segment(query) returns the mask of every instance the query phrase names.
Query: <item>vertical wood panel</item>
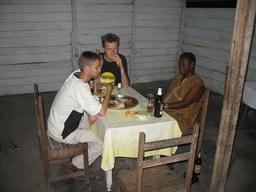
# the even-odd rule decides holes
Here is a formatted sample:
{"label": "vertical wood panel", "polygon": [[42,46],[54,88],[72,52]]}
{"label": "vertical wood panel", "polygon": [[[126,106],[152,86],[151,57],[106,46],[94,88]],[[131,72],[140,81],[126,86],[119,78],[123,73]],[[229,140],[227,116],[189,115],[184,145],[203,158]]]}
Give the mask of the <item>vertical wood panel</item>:
{"label": "vertical wood panel", "polygon": [[72,3],[72,25],[71,40],[72,56],[72,62],[73,70],[77,69],[78,68],[77,65],[79,57],[79,53],[78,40],[77,23],[77,5],[76,0],[72,0],[71,5]]}
{"label": "vertical wood panel", "polygon": [[233,147],[239,111],[244,83],[246,72],[249,56],[254,23],[255,19],[255,7],[256,5],[255,0],[238,0],[237,5],[234,25],[234,29],[232,41],[230,58],[226,84],[225,87],[225,91],[223,103],[222,113],[219,132],[215,159],[210,188],[209,192],[214,192],[219,191],[221,192],[225,190],[225,185]]}
{"label": "vertical wood panel", "polygon": [[[181,11],[182,9],[181,13],[180,28],[179,42],[178,46],[177,59],[177,64],[178,66],[178,61],[179,57],[182,53],[182,48],[184,47],[182,47],[184,32],[184,28],[185,16],[186,4],[186,0],[182,0]],[[177,74],[177,71],[176,72]]]}
{"label": "vertical wood panel", "polygon": [[130,84],[136,83],[134,76],[135,62],[135,58],[136,50],[135,52],[136,42],[137,28],[136,17],[137,19],[138,9],[138,1],[140,0],[134,0],[133,3],[133,10],[132,25],[132,29],[131,46],[131,64],[129,72],[130,80]]}

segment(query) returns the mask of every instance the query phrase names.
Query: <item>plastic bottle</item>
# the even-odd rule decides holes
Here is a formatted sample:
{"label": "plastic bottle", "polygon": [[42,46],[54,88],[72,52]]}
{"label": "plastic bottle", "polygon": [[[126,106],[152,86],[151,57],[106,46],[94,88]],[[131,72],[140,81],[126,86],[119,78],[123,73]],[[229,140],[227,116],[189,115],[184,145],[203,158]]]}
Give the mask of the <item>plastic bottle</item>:
{"label": "plastic bottle", "polygon": [[154,115],[156,117],[162,117],[163,109],[163,100],[162,93],[162,89],[160,86],[158,89],[157,95],[155,100]]}

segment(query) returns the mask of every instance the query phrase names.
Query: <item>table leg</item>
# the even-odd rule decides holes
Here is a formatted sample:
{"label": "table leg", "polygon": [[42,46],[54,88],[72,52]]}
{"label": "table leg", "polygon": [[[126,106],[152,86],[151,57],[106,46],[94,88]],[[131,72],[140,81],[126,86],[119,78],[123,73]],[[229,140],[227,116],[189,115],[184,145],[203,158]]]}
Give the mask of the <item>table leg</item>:
{"label": "table leg", "polygon": [[107,191],[111,191],[112,183],[112,170],[105,172],[106,175],[106,179]]}

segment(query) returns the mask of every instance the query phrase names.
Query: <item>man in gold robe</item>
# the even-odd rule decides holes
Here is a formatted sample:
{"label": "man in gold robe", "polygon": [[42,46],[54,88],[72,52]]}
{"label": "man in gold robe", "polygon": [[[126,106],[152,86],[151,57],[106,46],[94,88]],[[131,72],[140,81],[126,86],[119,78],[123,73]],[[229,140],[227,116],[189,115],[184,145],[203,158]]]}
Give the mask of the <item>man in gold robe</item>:
{"label": "man in gold robe", "polygon": [[180,74],[174,77],[168,89],[163,98],[164,104],[163,108],[169,115],[176,119],[182,132],[183,133],[192,126],[196,119],[203,99],[204,89],[205,91],[205,86],[203,82],[197,74],[195,74],[195,69],[196,59],[193,53],[185,52],[180,56],[179,63],[179,68]]}

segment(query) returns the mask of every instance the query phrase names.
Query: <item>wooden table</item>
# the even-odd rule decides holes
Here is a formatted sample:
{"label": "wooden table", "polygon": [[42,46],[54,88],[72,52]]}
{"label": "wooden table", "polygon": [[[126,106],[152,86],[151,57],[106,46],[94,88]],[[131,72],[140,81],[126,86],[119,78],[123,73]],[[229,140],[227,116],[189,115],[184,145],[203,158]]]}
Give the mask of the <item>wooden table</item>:
{"label": "wooden table", "polygon": [[[177,121],[170,116],[164,112],[163,116],[160,118],[153,117],[153,113],[146,112],[146,104],[147,100],[140,94],[137,91],[130,87],[126,89],[122,89],[121,94],[134,97],[139,101],[139,105],[129,110],[139,112],[139,114],[147,118],[146,120],[142,120],[138,117],[131,117],[129,118],[124,115],[127,110],[108,109],[105,117],[99,117],[95,123],[95,124],[91,126],[91,130],[103,141],[103,147],[101,168],[106,172],[106,178],[107,190],[111,192],[112,180],[112,170],[114,167],[115,161],[115,157],[124,157],[137,158],[138,152],[138,146],[139,132],[145,132],[147,141],[159,140],[180,137],[182,134],[179,128]],[[164,149],[145,154],[146,156],[161,155],[165,155],[169,156],[175,153],[177,149],[176,147],[172,148]],[[111,94],[115,95],[117,91],[116,87]]]}

